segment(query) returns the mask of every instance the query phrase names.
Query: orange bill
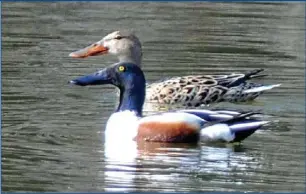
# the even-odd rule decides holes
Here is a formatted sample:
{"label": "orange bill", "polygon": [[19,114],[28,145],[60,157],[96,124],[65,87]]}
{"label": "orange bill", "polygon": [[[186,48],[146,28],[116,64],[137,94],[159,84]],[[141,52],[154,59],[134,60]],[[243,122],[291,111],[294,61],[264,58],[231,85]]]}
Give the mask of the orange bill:
{"label": "orange bill", "polygon": [[94,44],[87,47],[71,53],[70,52],[69,56],[75,58],[85,58],[90,56],[94,56],[106,54],[108,53],[108,48],[105,47],[99,44]]}

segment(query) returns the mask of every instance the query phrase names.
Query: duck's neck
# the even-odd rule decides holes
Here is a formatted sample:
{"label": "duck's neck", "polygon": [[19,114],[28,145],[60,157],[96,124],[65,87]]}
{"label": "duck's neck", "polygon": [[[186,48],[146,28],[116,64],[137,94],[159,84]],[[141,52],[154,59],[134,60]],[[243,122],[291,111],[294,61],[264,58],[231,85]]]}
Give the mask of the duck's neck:
{"label": "duck's neck", "polygon": [[141,67],[142,58],[142,54],[141,51],[131,51],[129,54],[123,55],[118,56],[119,62],[125,62],[125,63],[127,62],[135,64],[140,67]]}
{"label": "duck's neck", "polygon": [[124,87],[120,87],[120,102],[118,108],[117,107],[117,112],[121,111],[125,111],[127,110],[135,112],[137,116],[141,117],[142,115],[142,110],[145,98],[145,80],[132,80],[133,83],[129,83],[127,82]]}

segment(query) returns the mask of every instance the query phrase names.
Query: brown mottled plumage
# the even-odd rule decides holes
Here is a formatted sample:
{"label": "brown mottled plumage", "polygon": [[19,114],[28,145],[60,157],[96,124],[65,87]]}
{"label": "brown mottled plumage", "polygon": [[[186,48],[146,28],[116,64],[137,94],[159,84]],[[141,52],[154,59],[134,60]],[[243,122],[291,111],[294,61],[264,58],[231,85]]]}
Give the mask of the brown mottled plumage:
{"label": "brown mottled plumage", "polygon": [[184,106],[196,107],[204,104],[204,105],[223,101],[238,102],[252,100],[263,92],[249,93],[243,93],[242,91],[258,86],[258,84],[250,83],[241,84],[232,88],[227,85],[235,80],[243,78],[244,74],[234,74],[226,76],[215,76],[211,75],[201,76],[190,76],[178,77],[172,78],[166,81],[153,83],[147,86],[147,99],[151,102],[155,102],[165,104],[174,104],[178,103],[178,102]]}

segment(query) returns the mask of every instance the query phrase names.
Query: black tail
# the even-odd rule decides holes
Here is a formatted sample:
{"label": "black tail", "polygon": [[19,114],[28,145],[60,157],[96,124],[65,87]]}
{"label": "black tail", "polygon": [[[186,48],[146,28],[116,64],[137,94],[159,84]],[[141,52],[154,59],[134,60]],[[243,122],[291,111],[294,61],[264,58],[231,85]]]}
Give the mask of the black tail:
{"label": "black tail", "polygon": [[[230,142],[240,142],[245,139],[251,135],[258,129],[262,126],[262,123],[259,124],[258,122],[262,122],[261,121],[254,119],[246,118],[256,114],[262,114],[259,112],[248,112],[235,116],[235,117],[223,122],[229,125],[232,131],[233,132],[235,133],[235,139]],[[253,124],[252,126],[248,126],[242,127],[243,126],[236,128],[232,129],[232,125],[241,124],[248,124],[246,123]]]}
{"label": "black tail", "polygon": [[235,132],[235,137],[231,142],[231,143],[236,142],[240,142],[242,141],[257,131],[261,126],[256,126],[258,127],[254,127],[248,130],[242,130]]}
{"label": "black tail", "polygon": [[227,120],[222,122],[222,123],[231,124],[235,122],[241,121],[245,119],[248,119],[246,118],[256,114],[263,114],[259,112],[248,111],[250,112],[246,112],[233,117],[233,118]]}
{"label": "black tail", "polygon": [[228,87],[232,87],[237,86],[246,81],[250,79],[255,78],[267,76],[268,75],[256,75],[259,73],[265,70],[263,69],[257,69],[253,70],[247,73],[242,77],[229,84]]}
{"label": "black tail", "polygon": [[237,122],[249,119],[246,117],[249,117],[253,115],[259,114],[263,114],[259,112],[248,111],[250,112],[245,112],[235,116],[231,118],[226,120],[222,120],[209,122],[206,126],[209,126],[220,123],[228,124],[229,125],[234,123]]}

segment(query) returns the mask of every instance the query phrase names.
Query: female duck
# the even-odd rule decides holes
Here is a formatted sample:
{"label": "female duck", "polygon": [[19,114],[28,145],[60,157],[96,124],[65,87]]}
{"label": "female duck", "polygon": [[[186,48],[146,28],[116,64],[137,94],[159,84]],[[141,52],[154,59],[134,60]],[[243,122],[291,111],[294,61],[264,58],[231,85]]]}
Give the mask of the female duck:
{"label": "female duck", "polygon": [[[260,84],[245,82],[249,79],[262,76],[257,74],[264,70],[260,69],[243,74],[217,75],[208,75],[192,76],[174,77],[170,79],[154,83],[147,85],[146,94],[146,101],[151,102],[156,102],[162,104],[180,104],[186,106],[196,107],[205,104],[223,101],[238,102],[253,100],[265,90],[269,90],[280,85],[270,85],[264,86]],[[134,34],[125,34],[116,30],[115,32],[109,34],[99,41],[85,48],[70,54],[71,57],[78,58],[82,58],[106,54],[112,54],[118,56],[119,62],[128,62],[133,63],[141,67],[142,52],[140,40]]]}
{"label": "female duck", "polygon": [[182,142],[187,143],[196,142],[200,139],[214,141],[237,142],[241,141],[253,133],[268,121],[261,121],[249,118],[253,113],[240,114],[236,112],[226,111],[190,110],[183,110],[172,112],[166,112],[146,117],[142,117],[142,109],[145,98],[145,78],[143,72],[137,65],[130,63],[118,63],[95,73],[72,80],[70,83],[81,86],[92,85],[97,85],[112,84],[119,88],[120,92],[120,102],[116,112],[111,115],[107,123],[105,132],[106,138],[119,142],[127,140],[139,140],[159,142],[171,142],[175,143]]}

